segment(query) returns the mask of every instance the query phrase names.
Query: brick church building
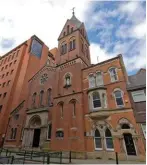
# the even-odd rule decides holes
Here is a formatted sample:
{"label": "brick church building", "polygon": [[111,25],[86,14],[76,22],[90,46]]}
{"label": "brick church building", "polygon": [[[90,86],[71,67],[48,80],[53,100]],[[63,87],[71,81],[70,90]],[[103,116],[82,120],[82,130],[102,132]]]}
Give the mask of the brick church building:
{"label": "brick church building", "polygon": [[126,87],[128,80],[128,76],[123,61],[122,54],[106,61],[96,64],[91,64],[89,46],[90,46],[84,24],[75,17],[73,12],[73,16],[67,20],[58,38],[58,47],[51,50],[35,35],[0,58],[0,144],[4,147],[23,148],[28,149],[35,148],[43,150],[62,151],[77,151],[77,156],[81,157],[115,159],[115,152],[118,152],[119,158],[123,160],[129,159],[134,159],[141,160],[145,159],[145,147],[140,134],[140,129],[136,123]]}

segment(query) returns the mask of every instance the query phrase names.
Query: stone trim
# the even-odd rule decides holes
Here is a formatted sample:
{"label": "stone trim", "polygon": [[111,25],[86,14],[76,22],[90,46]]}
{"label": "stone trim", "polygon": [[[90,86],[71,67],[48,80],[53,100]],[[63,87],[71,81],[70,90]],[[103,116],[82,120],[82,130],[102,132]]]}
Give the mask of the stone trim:
{"label": "stone trim", "polygon": [[27,114],[31,114],[41,112],[41,113],[44,112],[48,112],[49,111],[49,107],[41,107],[43,108],[30,109],[26,111]]}

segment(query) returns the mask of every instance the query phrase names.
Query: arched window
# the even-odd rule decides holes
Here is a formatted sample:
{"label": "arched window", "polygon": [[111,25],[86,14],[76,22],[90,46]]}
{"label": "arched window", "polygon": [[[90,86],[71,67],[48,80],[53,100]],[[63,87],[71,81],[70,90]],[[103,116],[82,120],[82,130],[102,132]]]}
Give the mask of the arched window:
{"label": "arched window", "polygon": [[36,97],[37,93],[35,92],[32,97],[32,107],[34,107],[36,102]]}
{"label": "arched window", "polygon": [[59,103],[60,115],[62,119],[63,117],[63,102]]}
{"label": "arched window", "polygon": [[11,130],[10,139],[13,139],[13,132],[14,132],[12,127]]}
{"label": "arched window", "polygon": [[97,72],[96,75],[96,82],[97,86],[102,86],[103,84],[103,77],[101,72]]}
{"label": "arched window", "polygon": [[101,137],[99,132],[96,128],[95,133],[94,139],[95,143],[95,149],[97,150],[102,149]]}
{"label": "arched window", "polygon": [[95,78],[93,74],[90,74],[89,77],[89,88],[91,88],[95,87]]}
{"label": "arched window", "polygon": [[62,131],[56,131],[56,137],[63,138],[64,136],[64,132]]}
{"label": "arched window", "polygon": [[101,105],[100,96],[98,92],[93,92],[92,97],[93,95],[93,106],[94,108],[98,108],[102,106]]}
{"label": "arched window", "polygon": [[16,137],[17,132],[17,128],[11,128],[11,132],[10,139],[15,139]]}
{"label": "arched window", "polygon": [[84,43],[82,37],[81,39],[81,49],[84,54]]}
{"label": "arched window", "polygon": [[116,73],[116,68],[110,68],[109,71],[111,79],[111,82],[114,82],[118,80],[117,71]]}
{"label": "arched window", "polygon": [[51,106],[51,89],[49,88],[47,92],[47,102],[48,106]]}
{"label": "arched window", "polygon": [[72,116],[75,117],[76,115],[76,101],[74,100],[71,101],[72,107]]}
{"label": "arched window", "polygon": [[103,93],[102,96],[103,107],[106,108],[107,108],[107,98],[105,93]]}
{"label": "arched window", "polygon": [[117,107],[123,107],[124,105],[122,92],[119,90],[118,90],[114,92],[114,94],[116,102]]}
{"label": "arched window", "polygon": [[68,87],[71,86],[71,75],[69,73],[65,75],[64,86],[64,87]]}
{"label": "arched window", "polygon": [[123,129],[130,129],[130,126],[128,124],[124,124],[120,127]]}
{"label": "arched window", "polygon": [[87,58],[89,59],[89,53],[87,45],[85,45],[85,53]]}
{"label": "arched window", "polygon": [[13,139],[16,139],[17,132],[17,128],[14,128],[14,134]]}
{"label": "arched window", "polygon": [[69,34],[69,25],[67,25],[67,34]]}
{"label": "arched window", "polygon": [[77,40],[73,39],[71,41],[70,39],[69,46],[69,51],[71,51],[75,49],[76,47],[76,41]]}
{"label": "arched window", "polygon": [[48,140],[52,139],[51,138],[52,125],[53,124],[49,124],[48,126],[47,139]]}
{"label": "arched window", "polygon": [[61,44],[61,55],[68,53],[67,52],[67,44],[65,42]]}
{"label": "arched window", "polygon": [[109,129],[107,128],[105,132],[106,148],[106,149],[110,150],[114,150],[113,143],[113,141],[111,133]]}
{"label": "arched window", "polygon": [[43,102],[43,98],[44,92],[43,89],[40,93],[40,106],[42,106]]}

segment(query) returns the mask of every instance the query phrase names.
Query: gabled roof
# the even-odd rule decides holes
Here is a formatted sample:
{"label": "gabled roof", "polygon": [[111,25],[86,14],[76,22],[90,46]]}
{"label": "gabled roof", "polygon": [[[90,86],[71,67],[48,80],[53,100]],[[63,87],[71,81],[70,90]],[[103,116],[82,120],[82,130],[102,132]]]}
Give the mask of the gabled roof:
{"label": "gabled roof", "polygon": [[141,69],[134,75],[128,76],[128,82],[129,80],[127,87],[128,90],[131,90],[139,88],[146,87],[146,70],[145,69]]}
{"label": "gabled roof", "polygon": [[83,23],[74,16],[76,15],[73,15],[69,21],[69,23],[74,25],[75,27],[76,25],[76,29],[80,28],[80,27],[82,24]]}
{"label": "gabled roof", "polygon": [[62,39],[62,32],[67,25],[69,25],[69,24],[74,26],[76,28],[73,30],[76,30],[80,28],[83,23],[79,20],[78,20],[74,14],[73,14],[71,18],[72,19],[67,19],[67,20],[58,38],[58,41],[61,37]]}

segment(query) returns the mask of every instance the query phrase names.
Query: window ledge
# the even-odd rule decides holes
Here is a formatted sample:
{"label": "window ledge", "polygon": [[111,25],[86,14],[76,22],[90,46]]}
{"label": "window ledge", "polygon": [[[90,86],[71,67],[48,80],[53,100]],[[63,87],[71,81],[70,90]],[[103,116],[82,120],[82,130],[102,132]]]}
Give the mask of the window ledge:
{"label": "window ledge", "polygon": [[106,148],[107,151],[114,151],[114,149],[110,149]]}
{"label": "window ledge", "polygon": [[17,140],[15,139],[8,139],[5,141],[7,141],[11,142],[12,140],[12,142]]}
{"label": "window ledge", "polygon": [[61,137],[56,137],[56,140],[63,140],[65,138]]}
{"label": "window ledge", "polygon": [[104,149],[100,148],[95,148],[95,151],[102,151]]}
{"label": "window ledge", "polygon": [[106,90],[107,88],[103,86],[101,86],[97,87],[89,88],[87,92],[88,93],[95,90]]}
{"label": "window ledge", "polygon": [[72,85],[71,84],[69,85],[65,85],[64,88],[68,88]]}

